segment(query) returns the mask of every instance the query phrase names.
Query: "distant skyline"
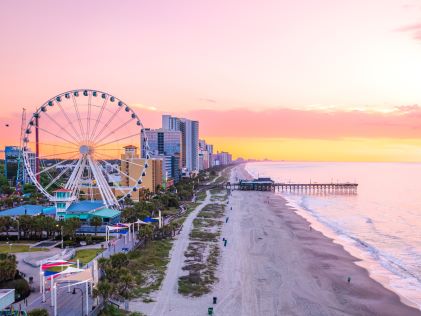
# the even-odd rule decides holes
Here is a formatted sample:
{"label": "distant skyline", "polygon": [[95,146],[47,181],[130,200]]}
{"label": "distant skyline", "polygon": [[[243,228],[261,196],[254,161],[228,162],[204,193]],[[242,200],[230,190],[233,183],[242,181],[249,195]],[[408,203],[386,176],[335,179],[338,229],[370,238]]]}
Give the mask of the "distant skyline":
{"label": "distant skyline", "polygon": [[104,90],[122,99],[136,109],[146,127],[160,127],[161,114],[166,113],[200,120],[200,136],[220,150],[230,151],[237,157],[264,159],[347,161],[421,161],[421,2],[408,0],[337,1],[333,0],[227,1],[44,1],[2,0],[0,4],[0,72],[0,146],[18,144],[21,108],[25,106],[30,114],[48,98],[69,89],[86,88]]}

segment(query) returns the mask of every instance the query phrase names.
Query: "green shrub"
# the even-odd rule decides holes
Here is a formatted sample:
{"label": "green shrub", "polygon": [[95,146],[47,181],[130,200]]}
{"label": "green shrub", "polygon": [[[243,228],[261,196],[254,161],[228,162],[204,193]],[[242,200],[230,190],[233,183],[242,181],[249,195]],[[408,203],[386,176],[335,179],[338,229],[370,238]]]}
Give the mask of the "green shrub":
{"label": "green shrub", "polygon": [[28,316],[49,316],[48,311],[45,309],[38,308],[36,309],[31,310],[33,311],[28,312]]}
{"label": "green shrub", "polygon": [[5,289],[15,289],[15,301],[19,301],[29,296],[30,294],[30,289],[29,285],[26,280],[21,277],[17,274],[16,279],[0,283],[0,288]]}

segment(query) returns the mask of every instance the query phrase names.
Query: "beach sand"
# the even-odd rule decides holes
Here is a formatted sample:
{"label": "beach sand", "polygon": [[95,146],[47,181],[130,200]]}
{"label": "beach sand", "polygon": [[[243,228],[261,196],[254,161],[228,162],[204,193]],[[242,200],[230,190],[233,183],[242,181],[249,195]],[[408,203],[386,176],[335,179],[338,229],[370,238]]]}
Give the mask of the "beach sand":
{"label": "beach sand", "polygon": [[[214,306],[214,315],[301,315],[421,315],[420,311],[402,303],[397,295],[369,277],[368,272],[354,263],[357,259],[348,254],[342,247],[310,227],[309,223],[288,206],[286,200],[269,192],[249,192],[233,191],[229,201],[227,213],[229,220],[223,227],[222,234],[228,241],[226,248],[221,244],[221,256],[217,275],[220,281],[215,284],[212,292],[199,298],[187,298],[177,294],[177,278],[182,274],[180,262],[184,261],[184,251],[180,248],[186,247],[187,232],[175,241],[175,245],[184,245],[171,253],[178,257],[172,257],[161,290],[154,295],[156,302],[152,303],[131,302],[130,309],[144,312],[148,315],[207,315],[207,307]],[[248,176],[242,166],[236,166],[230,178],[244,178]],[[218,299],[217,304],[212,305],[212,299],[215,295]],[[351,277],[350,283],[346,280]]]}

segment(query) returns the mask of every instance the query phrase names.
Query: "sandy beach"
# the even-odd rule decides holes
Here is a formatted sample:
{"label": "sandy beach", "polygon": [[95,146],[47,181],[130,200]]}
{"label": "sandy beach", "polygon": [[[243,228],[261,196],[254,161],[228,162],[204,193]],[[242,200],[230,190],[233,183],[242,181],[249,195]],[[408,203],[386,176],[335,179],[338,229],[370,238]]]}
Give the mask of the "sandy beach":
{"label": "sandy beach", "polygon": [[[182,272],[180,263],[184,260],[184,254],[191,222],[197,212],[192,212],[175,243],[171,253],[172,257],[161,290],[154,294],[154,303],[131,302],[130,309],[152,315],[207,315],[207,307],[214,306],[214,315],[373,315],[421,315],[421,312],[402,303],[397,295],[369,277],[368,272],[355,264],[356,259],[349,254],[340,246],[314,229],[310,229],[309,223],[288,206],[284,198],[269,192],[248,192],[234,191],[230,197],[227,212],[230,220],[223,226],[222,235],[228,240],[227,247],[221,247],[221,256],[217,274],[219,281],[215,285],[212,292],[199,298],[190,298],[179,295],[177,291],[177,281]],[[233,169],[231,179],[248,177],[241,165]],[[218,303],[212,306],[212,299],[215,295],[218,299]],[[209,202],[209,197],[202,206]],[[351,280],[348,284],[348,276]]]}

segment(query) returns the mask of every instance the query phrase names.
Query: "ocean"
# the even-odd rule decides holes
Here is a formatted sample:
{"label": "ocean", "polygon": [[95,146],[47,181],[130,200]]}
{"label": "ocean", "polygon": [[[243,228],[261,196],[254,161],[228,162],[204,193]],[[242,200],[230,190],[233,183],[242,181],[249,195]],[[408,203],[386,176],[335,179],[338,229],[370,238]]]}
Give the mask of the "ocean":
{"label": "ocean", "polygon": [[357,194],[351,195],[279,193],[288,200],[290,204],[296,208],[299,214],[309,220],[314,228],[319,230],[339,244],[343,245],[348,252],[360,259],[357,263],[369,271],[370,276],[398,294],[405,303],[421,308],[421,163],[356,163],[280,162],[247,163],[246,170],[253,176],[270,177],[277,182],[308,183],[355,182],[359,184]]}

